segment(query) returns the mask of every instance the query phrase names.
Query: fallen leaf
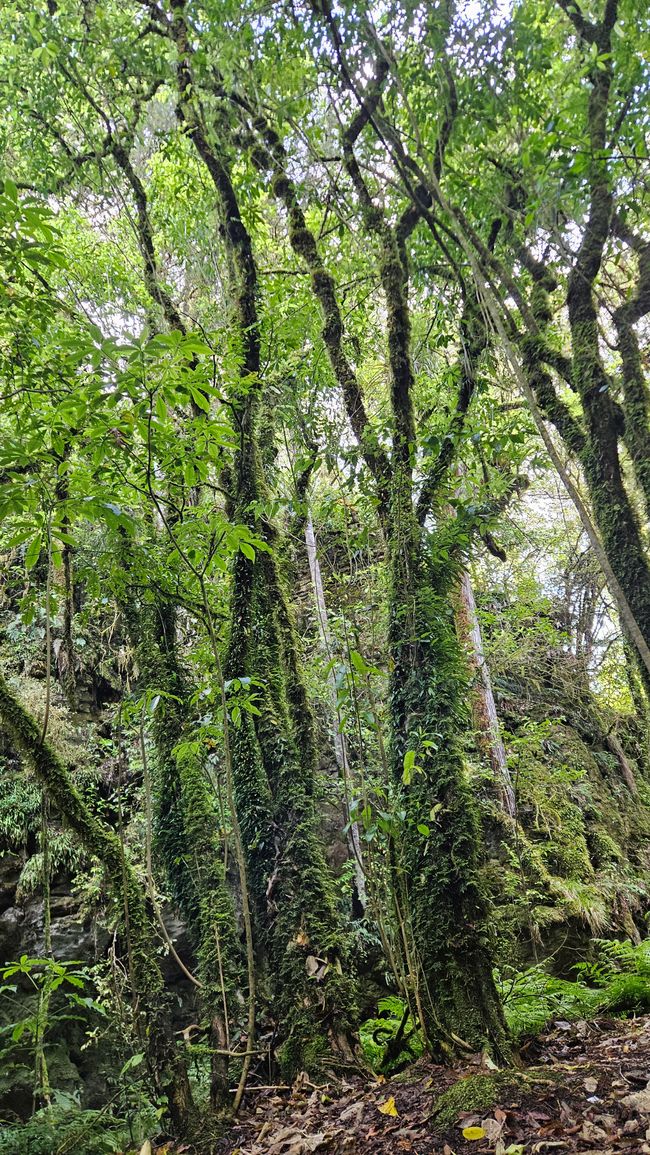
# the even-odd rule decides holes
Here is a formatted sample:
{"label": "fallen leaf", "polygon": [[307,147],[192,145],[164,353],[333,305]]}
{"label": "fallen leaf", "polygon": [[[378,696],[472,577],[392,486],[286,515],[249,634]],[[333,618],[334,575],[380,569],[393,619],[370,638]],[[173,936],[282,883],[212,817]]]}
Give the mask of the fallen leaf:
{"label": "fallen leaf", "polygon": [[326,1137],[324,1133],[317,1133],[312,1135],[306,1136],[302,1138],[303,1146],[303,1152],[313,1152],[326,1143]]}
{"label": "fallen leaf", "polygon": [[585,1079],[584,1084],[585,1090],[590,1094],[594,1094],[598,1087],[598,1080],[592,1077]]}
{"label": "fallen leaf", "polygon": [[364,1111],[364,1105],[363,1100],[350,1105],[342,1111],[339,1117],[341,1122],[351,1124],[360,1124]]}
{"label": "fallen leaf", "polygon": [[486,1133],[483,1127],[473,1126],[471,1127],[465,1127],[462,1131],[463,1137],[468,1140],[479,1140],[485,1137]]}
{"label": "fallen leaf", "polygon": [[592,1123],[588,1120],[584,1120],[580,1134],[581,1139],[588,1141],[594,1141],[608,1138],[605,1130]]}
{"label": "fallen leaf", "polygon": [[396,1107],[394,1096],[390,1096],[387,1100],[378,1106],[379,1112],[385,1115],[397,1117],[399,1113]]}
{"label": "fallen leaf", "polygon": [[621,1104],[634,1110],[646,1114],[650,1114],[650,1089],[647,1088],[641,1091],[635,1092],[621,1099]]}
{"label": "fallen leaf", "polygon": [[498,1140],[503,1130],[504,1123],[503,1121],[499,1122],[494,1118],[489,1117],[481,1121],[481,1126],[489,1143],[493,1144]]}

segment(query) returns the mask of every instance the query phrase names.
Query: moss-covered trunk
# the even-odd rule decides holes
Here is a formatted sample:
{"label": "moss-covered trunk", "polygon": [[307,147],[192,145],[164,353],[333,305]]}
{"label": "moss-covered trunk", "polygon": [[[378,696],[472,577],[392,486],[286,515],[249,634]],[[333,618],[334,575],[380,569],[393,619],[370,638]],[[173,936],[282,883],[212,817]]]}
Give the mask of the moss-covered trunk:
{"label": "moss-covered trunk", "polygon": [[[599,319],[594,288],[602,268],[607,241],[615,226],[613,183],[607,149],[609,128],[608,119],[613,80],[612,34],[618,11],[615,0],[605,8],[602,20],[592,28],[591,39],[598,46],[599,66],[591,67],[587,122],[591,147],[588,170],[589,186],[589,211],[581,242],[568,282],[567,305],[572,344],[573,381],[583,405],[586,441],[581,458],[598,528],[613,571],[647,647],[650,643],[650,565],[634,504],[625,485],[619,451],[619,439],[624,436],[643,493],[648,467],[639,468],[648,444],[648,398],[635,389],[630,354],[630,318],[637,319],[633,305],[631,313],[619,310],[616,318],[623,345],[624,408],[622,417],[612,399],[610,384],[601,353]],[[587,42],[583,28],[578,30]]]}
{"label": "moss-covered trunk", "polygon": [[398,510],[393,509],[389,547],[391,578],[389,643],[392,666],[390,696],[391,764],[400,817],[394,861],[394,883],[407,938],[412,944],[411,971],[429,1043],[447,1053],[462,1043],[474,1050],[487,1048],[500,1059],[509,1056],[509,1045],[502,1011],[493,980],[486,907],[479,880],[480,825],[477,809],[467,781],[461,739],[468,726],[469,681],[455,629],[450,596],[457,576],[453,562],[435,555],[436,545],[417,524],[408,493]]}
{"label": "moss-covered trunk", "polygon": [[172,0],[172,21],[168,29],[177,53],[178,114],[214,186],[228,262],[232,332],[239,355],[239,378],[232,391],[232,406],[239,437],[228,512],[234,522],[245,525],[267,542],[268,552],[259,551],[253,561],[240,554],[234,564],[229,645],[224,666],[225,680],[254,678],[260,700],[258,717],[243,709],[236,725],[229,726],[235,805],[243,840],[256,919],[258,948],[267,972],[268,989],[281,1043],[278,1053],[286,1076],[314,1066],[318,1056],[333,1045],[345,1049],[354,997],[354,984],[345,969],[339,918],[333,902],[324,855],[316,835],[313,790],[314,759],[310,715],[285,598],[273,555],[273,530],[262,512],[267,494],[260,463],[258,421],[264,390],[261,350],[257,267],[251,236],[242,217],[231,173],[232,138],[223,119],[206,122],[196,89],[192,43],[183,0]]}
{"label": "moss-covered trunk", "polygon": [[280,1066],[287,1078],[301,1069],[314,1070],[334,1050],[350,1058],[348,1039],[353,1028],[354,982],[333,895],[331,879],[317,831],[314,797],[315,749],[311,713],[298,665],[296,641],[287,600],[273,553],[259,552],[254,563],[242,556],[235,562],[232,628],[226,668],[226,678],[253,677],[260,685],[256,716],[243,711],[241,721],[231,736],[235,797],[247,857],[251,887],[272,1012],[278,1026]]}
{"label": "moss-covered trunk", "polygon": [[154,849],[163,868],[174,899],[187,923],[197,955],[201,1010],[207,1022],[211,1048],[211,1103],[216,1109],[230,1102],[226,1041],[229,1037],[229,1023],[235,1020],[235,1002],[241,971],[241,950],[236,933],[234,906],[226,882],[216,800],[201,753],[193,749],[191,693],[176,648],[176,615],[173,607],[158,601],[153,604],[127,607],[125,615],[137,658],[140,687],[161,695],[152,719],[152,734],[155,748],[153,806],[154,824]]}

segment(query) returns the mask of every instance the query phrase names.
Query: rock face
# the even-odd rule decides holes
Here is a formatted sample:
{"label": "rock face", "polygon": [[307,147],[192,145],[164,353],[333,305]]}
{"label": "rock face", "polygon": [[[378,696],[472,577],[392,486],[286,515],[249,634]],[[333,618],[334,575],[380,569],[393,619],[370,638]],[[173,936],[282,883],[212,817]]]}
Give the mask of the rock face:
{"label": "rock face", "polygon": [[[5,853],[0,861],[0,963],[4,964],[26,955],[33,960],[46,956],[44,930],[44,906],[42,897],[34,894],[21,900],[18,887],[23,861],[19,855]],[[57,962],[91,964],[105,954],[109,939],[108,932],[98,926],[94,920],[82,918],[77,901],[70,894],[69,880],[63,875],[54,881],[50,898],[52,953]],[[90,1075],[97,1058],[91,1052],[82,1052],[83,1024],[73,1018],[60,1019],[61,1007],[53,999],[46,1053],[50,1082],[57,1092],[76,1097]],[[27,1118],[32,1111],[34,1086],[32,1034],[28,1026],[18,1044],[8,1045],[0,1063],[0,1114],[7,1118]],[[14,988],[0,994],[0,1027],[14,1026],[36,1014],[39,999],[30,980],[11,977],[10,984]]]}
{"label": "rock face", "polygon": [[[58,993],[51,1003],[46,1044],[46,1055],[51,1086],[61,1095],[67,1096],[87,1107],[99,1107],[105,1102],[107,1081],[123,1061],[110,1054],[110,1046],[103,1045],[102,1050],[85,1046],[88,1022],[84,1011],[77,1015],[74,1007],[68,1008]],[[44,929],[44,903],[40,893],[22,897],[19,884],[25,861],[21,855],[5,852],[0,858],[0,965],[26,957],[37,960],[46,956]],[[50,897],[52,955],[58,963],[78,963],[87,968],[107,957],[113,936],[96,918],[83,916],[78,899],[71,892],[71,879],[62,873],[53,880]],[[12,1031],[0,1036],[0,1118],[27,1119],[33,1111],[34,1075],[33,1038],[28,1027],[19,1043],[7,1041]],[[37,1014],[38,998],[30,978],[12,976],[8,983],[13,988],[0,993],[0,1028],[11,1027]],[[165,980],[172,993],[180,1030],[187,1017],[194,991],[168,953],[161,960]],[[166,929],[178,952],[189,967],[193,967],[191,944],[184,925],[171,908],[166,908],[164,914]],[[79,996],[95,995],[92,989],[78,990]]]}
{"label": "rock face", "polygon": [[[52,952],[57,961],[64,963],[75,962],[91,963],[102,957],[109,940],[109,934],[98,926],[95,920],[81,918],[76,900],[70,895],[65,893],[61,882],[51,895],[51,924]],[[12,960],[24,954],[34,958],[44,957],[45,951],[43,900],[33,895],[22,904],[6,906],[0,918],[0,960]],[[6,895],[3,891],[2,899],[6,901]]]}

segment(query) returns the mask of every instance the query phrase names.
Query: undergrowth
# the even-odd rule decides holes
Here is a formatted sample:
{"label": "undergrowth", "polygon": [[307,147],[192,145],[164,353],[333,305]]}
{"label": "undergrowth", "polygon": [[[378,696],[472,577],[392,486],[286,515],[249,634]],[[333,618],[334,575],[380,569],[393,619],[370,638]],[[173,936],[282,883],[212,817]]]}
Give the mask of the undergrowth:
{"label": "undergrowth", "polygon": [[367,1020],[360,1026],[360,1040],[366,1060],[375,1072],[386,1074],[392,1073],[412,1062],[422,1054],[423,1048],[421,1033],[416,1027],[403,999],[397,996],[389,996],[379,1000],[377,1007],[377,1016]]}
{"label": "undergrowth", "polygon": [[[623,942],[595,939],[592,943],[592,958],[574,966],[575,980],[559,978],[549,973],[548,960],[522,971],[505,968],[496,976],[509,1028],[514,1039],[539,1033],[550,1021],[574,1021],[609,1014],[622,1016],[650,1012],[650,938],[636,947],[628,941]],[[387,1074],[394,1073],[423,1054],[422,1038],[402,999],[395,995],[378,1000],[376,1016],[365,1021],[360,1028],[360,1038],[366,1060],[375,1072]]]}
{"label": "undergrowth", "polygon": [[16,1125],[0,1125],[0,1155],[107,1155],[124,1150],[125,1143],[132,1148],[132,1138],[124,1123],[117,1121],[105,1111],[97,1111],[50,1107],[37,1112],[27,1123]]}
{"label": "undergrowth", "polygon": [[497,977],[509,1027],[515,1039],[525,1035],[539,1033],[550,1020],[574,1021],[580,1019],[590,1019],[603,1014],[625,1015],[650,1011],[650,939],[635,947],[632,943],[595,939],[593,943],[593,959],[575,966],[576,979],[572,981],[552,976],[543,962],[522,972],[506,969]]}

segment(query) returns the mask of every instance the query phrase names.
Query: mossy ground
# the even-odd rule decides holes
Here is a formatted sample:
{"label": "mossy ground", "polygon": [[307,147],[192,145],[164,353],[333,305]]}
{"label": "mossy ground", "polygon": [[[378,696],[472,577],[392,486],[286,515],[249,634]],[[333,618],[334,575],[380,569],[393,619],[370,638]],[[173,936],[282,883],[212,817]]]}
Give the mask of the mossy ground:
{"label": "mossy ground", "polygon": [[439,1096],[435,1102],[431,1117],[434,1127],[445,1128],[454,1124],[462,1114],[467,1112],[488,1113],[501,1103],[539,1088],[542,1093],[558,1082],[559,1077],[551,1073],[524,1072],[508,1071],[471,1075],[461,1078]]}

